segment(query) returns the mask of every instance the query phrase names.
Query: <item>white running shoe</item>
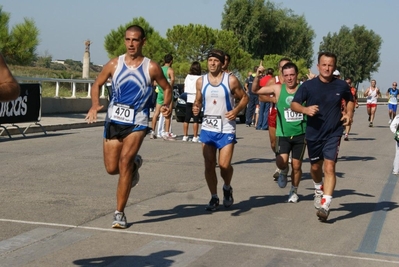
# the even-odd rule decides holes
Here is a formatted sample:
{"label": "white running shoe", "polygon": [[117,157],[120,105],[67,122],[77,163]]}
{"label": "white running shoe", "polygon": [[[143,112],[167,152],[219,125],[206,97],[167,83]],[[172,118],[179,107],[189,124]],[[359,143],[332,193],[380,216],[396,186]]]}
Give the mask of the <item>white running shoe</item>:
{"label": "white running shoe", "polygon": [[296,192],[292,190],[291,190],[289,195],[288,202],[289,203],[297,203],[299,198]]}
{"label": "white running shoe", "polygon": [[167,132],[165,132],[162,136],[163,139],[169,141],[174,141],[176,140],[175,137],[172,136],[171,133]]}
{"label": "white running shoe", "polygon": [[199,137],[193,137],[192,139],[192,143],[193,142],[197,143],[200,142]]}
{"label": "white running shoe", "polygon": [[183,136],[182,141],[187,142],[189,138],[188,136]]}
{"label": "white running shoe", "polygon": [[321,207],[321,202],[323,195],[323,191],[321,190],[315,190],[314,199],[314,206],[318,211]]}

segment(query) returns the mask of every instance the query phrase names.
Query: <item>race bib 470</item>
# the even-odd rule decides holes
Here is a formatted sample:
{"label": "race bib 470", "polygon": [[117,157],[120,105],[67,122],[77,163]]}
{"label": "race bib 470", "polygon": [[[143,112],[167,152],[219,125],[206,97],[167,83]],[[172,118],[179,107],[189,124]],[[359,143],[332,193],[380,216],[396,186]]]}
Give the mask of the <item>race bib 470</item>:
{"label": "race bib 470", "polygon": [[134,109],[129,107],[128,105],[118,104],[114,104],[112,108],[112,112],[111,116],[110,116],[112,120],[127,123],[133,123],[134,113]]}

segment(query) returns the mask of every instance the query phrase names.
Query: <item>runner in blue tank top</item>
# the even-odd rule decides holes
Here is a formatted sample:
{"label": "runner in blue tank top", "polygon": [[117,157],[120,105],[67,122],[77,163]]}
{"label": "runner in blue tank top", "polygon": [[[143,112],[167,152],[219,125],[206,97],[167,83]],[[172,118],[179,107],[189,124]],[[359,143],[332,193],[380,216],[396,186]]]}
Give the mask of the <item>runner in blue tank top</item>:
{"label": "runner in blue tank top", "polygon": [[[97,112],[104,108],[99,104],[99,92],[103,84],[107,82],[108,78],[112,78],[112,93],[108,108],[104,130],[103,150],[105,167],[107,172],[112,175],[119,174],[116,209],[112,225],[113,228],[127,228],[127,223],[124,211],[131,189],[138,183],[139,177],[138,170],[142,164],[142,160],[138,153],[148,129],[149,109],[151,105],[152,87],[154,79],[164,90],[165,99],[171,99],[172,89],[165,77],[159,64],[143,56],[142,49],[146,41],[144,29],[136,24],[127,28],[125,34],[125,44],[127,52],[123,55],[112,59],[106,64],[94,83],[91,92],[92,105],[85,119],[90,123],[97,121]],[[166,117],[170,115],[169,103],[163,103],[162,112]]]}

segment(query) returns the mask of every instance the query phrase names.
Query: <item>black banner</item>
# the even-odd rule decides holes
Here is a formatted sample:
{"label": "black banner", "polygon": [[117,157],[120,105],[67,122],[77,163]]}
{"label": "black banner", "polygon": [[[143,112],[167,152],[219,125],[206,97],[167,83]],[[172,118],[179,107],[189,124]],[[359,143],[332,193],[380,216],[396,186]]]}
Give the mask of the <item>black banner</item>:
{"label": "black banner", "polygon": [[41,85],[38,83],[20,83],[21,92],[20,90],[20,96],[15,100],[7,102],[0,102],[0,124],[9,123],[7,124],[30,122],[36,122],[40,121],[41,115]]}

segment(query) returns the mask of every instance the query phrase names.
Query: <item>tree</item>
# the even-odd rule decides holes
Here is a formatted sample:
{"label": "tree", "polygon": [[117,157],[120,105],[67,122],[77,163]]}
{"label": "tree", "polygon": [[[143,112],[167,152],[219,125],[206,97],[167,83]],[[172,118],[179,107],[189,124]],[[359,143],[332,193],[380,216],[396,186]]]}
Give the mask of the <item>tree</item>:
{"label": "tree", "polygon": [[9,33],[8,24],[10,16],[9,13],[2,12],[2,8],[0,5],[0,48],[4,57],[9,64],[23,65],[25,66],[30,65],[37,59],[36,50],[39,43],[39,31],[35,24],[34,20],[26,18],[24,18],[24,22],[17,24],[13,26]]}
{"label": "tree", "polygon": [[312,65],[313,50],[312,45],[315,34],[313,30],[307,23],[304,16],[295,15],[292,10],[281,8],[270,1],[264,2],[264,0],[227,0],[224,9],[222,16],[222,29],[233,31],[243,49],[251,54],[256,58],[263,58],[264,55],[271,54],[277,54],[296,59],[305,59],[308,68]]}
{"label": "tree", "polygon": [[355,25],[352,30],[346,26],[342,26],[339,32],[334,34],[328,33],[320,44],[319,50],[331,52],[337,55],[337,68],[343,77],[351,77],[356,87],[366,79],[371,80],[371,73],[378,71],[380,64],[379,52],[381,47],[382,41],[381,37],[371,30],[367,30],[364,26]]}
{"label": "tree", "polygon": [[124,40],[126,28],[132,25],[137,25],[141,26],[144,30],[146,34],[146,43],[143,49],[143,54],[148,57],[155,61],[160,62],[162,61],[165,54],[174,52],[171,46],[164,38],[162,38],[158,32],[154,30],[144,18],[140,17],[139,18],[135,18],[130,22],[123,25],[119,26],[117,30],[112,30],[109,34],[105,36],[104,46],[109,58],[113,58],[126,53],[126,49],[124,44]]}

